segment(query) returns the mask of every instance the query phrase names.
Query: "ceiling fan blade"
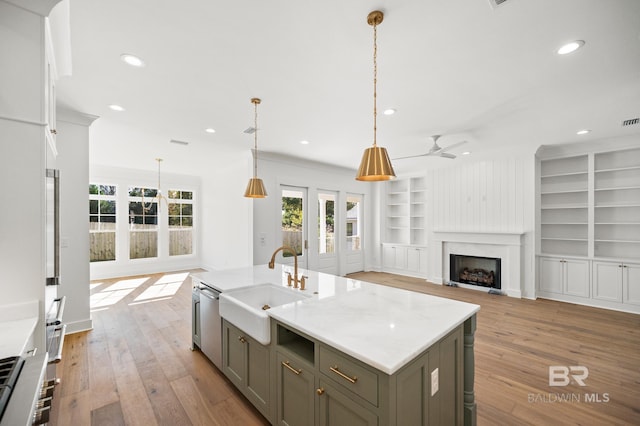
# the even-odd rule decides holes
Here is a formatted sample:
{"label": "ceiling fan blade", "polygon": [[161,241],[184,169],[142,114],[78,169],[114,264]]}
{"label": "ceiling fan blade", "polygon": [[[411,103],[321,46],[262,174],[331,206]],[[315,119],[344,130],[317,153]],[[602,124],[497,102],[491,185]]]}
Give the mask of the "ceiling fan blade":
{"label": "ceiling fan blade", "polygon": [[441,152],[445,152],[455,148],[462,145],[466,143],[468,141],[463,141],[456,143],[446,147],[441,150]]}
{"label": "ceiling fan blade", "polygon": [[402,157],[392,158],[393,161],[398,160],[413,158],[415,158],[427,156],[432,155],[428,153],[427,154],[423,154],[407,156]]}
{"label": "ceiling fan blade", "polygon": [[439,156],[444,158],[455,159],[456,157],[456,155],[449,153],[445,152],[441,152],[439,155]]}

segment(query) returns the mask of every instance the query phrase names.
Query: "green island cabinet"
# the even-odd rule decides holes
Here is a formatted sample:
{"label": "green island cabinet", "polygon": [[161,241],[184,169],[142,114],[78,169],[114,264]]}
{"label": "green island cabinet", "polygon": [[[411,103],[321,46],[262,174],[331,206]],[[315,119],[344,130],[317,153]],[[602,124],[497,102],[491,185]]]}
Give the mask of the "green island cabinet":
{"label": "green island cabinet", "polygon": [[359,425],[396,426],[415,425],[474,425],[476,421],[473,381],[474,376],[473,337],[475,330],[475,314],[392,375],[382,372],[275,319],[271,319],[271,344],[264,347],[227,321],[223,321],[223,372],[272,425],[293,426],[318,426]]}
{"label": "green island cabinet", "polygon": [[272,416],[271,411],[272,407],[271,386],[272,380],[270,376],[271,370],[271,351],[269,346],[264,346],[226,320],[223,320],[223,334],[222,345],[223,353],[222,362],[223,366],[222,371],[244,396],[271,422]]}

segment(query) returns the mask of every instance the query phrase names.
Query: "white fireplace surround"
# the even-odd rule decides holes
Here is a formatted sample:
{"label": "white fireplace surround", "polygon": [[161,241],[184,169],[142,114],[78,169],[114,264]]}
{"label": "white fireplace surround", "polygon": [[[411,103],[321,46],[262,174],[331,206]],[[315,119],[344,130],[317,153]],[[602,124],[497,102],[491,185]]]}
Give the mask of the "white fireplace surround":
{"label": "white fireplace surround", "polygon": [[[434,232],[433,244],[434,248],[433,254],[441,259],[436,259],[436,265],[443,265],[439,277],[432,277],[436,283],[442,284],[450,282],[450,254],[485,257],[501,258],[501,291],[509,296],[521,298],[523,281],[522,274],[522,247],[523,233],[460,232],[447,232]],[[487,291],[488,289],[474,286],[469,287]]]}

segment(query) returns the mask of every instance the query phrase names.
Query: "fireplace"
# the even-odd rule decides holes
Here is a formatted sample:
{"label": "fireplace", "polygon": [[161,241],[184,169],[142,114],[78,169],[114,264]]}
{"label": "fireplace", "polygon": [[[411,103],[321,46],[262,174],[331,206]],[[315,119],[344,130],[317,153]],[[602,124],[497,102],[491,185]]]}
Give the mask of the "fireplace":
{"label": "fireplace", "polygon": [[450,281],[455,282],[496,289],[501,289],[501,258],[496,258],[461,255],[450,253]]}

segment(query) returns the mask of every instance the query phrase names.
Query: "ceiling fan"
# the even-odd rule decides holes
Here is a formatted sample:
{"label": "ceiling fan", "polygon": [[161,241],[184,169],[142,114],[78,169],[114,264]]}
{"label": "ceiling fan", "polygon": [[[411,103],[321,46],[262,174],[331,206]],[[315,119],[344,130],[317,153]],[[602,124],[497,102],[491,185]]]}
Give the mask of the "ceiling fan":
{"label": "ceiling fan", "polygon": [[444,158],[455,159],[457,155],[447,152],[457,147],[466,143],[468,141],[462,141],[443,148],[439,146],[437,142],[441,135],[434,135],[430,137],[433,141],[433,144],[427,153],[415,155],[396,158],[393,160],[398,160],[403,159],[420,157],[427,156],[439,156]]}

